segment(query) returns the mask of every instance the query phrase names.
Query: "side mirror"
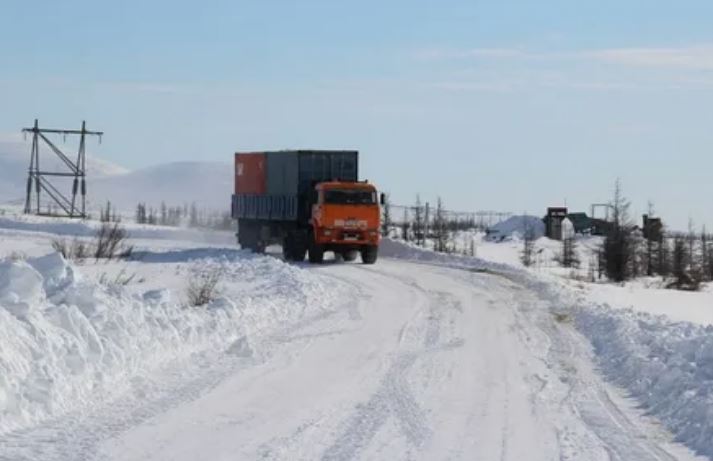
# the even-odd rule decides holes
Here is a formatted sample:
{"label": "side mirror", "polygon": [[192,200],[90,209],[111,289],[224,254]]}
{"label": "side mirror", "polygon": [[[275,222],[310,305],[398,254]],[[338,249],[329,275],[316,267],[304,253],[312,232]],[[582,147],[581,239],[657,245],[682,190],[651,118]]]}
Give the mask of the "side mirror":
{"label": "side mirror", "polygon": [[382,206],[385,205],[386,201],[386,197],[384,193],[381,193],[380,196],[380,203]]}

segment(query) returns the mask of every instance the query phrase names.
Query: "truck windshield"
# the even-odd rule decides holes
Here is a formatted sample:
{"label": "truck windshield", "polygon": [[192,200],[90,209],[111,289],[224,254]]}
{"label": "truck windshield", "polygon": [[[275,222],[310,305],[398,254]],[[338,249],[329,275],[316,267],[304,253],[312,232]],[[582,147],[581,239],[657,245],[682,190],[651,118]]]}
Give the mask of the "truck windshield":
{"label": "truck windshield", "polygon": [[376,204],[376,192],[361,190],[347,190],[331,189],[324,191],[324,202],[330,204],[345,204],[368,205]]}

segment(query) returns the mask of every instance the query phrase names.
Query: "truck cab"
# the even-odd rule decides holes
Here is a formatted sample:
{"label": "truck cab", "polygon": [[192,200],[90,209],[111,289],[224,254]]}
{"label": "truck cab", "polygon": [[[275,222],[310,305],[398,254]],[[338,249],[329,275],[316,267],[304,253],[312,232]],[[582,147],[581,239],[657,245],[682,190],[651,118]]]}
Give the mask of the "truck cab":
{"label": "truck cab", "polygon": [[332,251],[348,261],[355,259],[359,252],[365,262],[375,261],[380,240],[380,201],[376,188],[367,182],[354,182],[332,181],[321,183],[315,186],[316,200],[312,207],[311,228],[312,236],[310,249],[310,260],[318,262],[322,259],[324,251]]}

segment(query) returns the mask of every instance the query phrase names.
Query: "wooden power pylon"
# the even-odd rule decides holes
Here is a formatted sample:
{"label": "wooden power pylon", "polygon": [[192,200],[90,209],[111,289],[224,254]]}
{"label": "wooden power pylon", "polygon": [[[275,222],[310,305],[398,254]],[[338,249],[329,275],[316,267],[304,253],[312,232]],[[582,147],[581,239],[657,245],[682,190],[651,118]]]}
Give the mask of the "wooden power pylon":
{"label": "wooden power pylon", "polygon": [[[22,133],[32,133],[31,157],[27,182],[26,197],[24,212],[28,214],[60,216],[75,218],[86,218],[86,197],[87,193],[86,180],[86,156],[85,152],[86,136],[98,136],[100,141],[103,132],[86,130],[86,122],[82,122],[81,130],[68,130],[39,128],[37,119],[35,119],[33,128],[23,128]],[[73,161],[66,155],[46,136],[48,134],[59,134],[65,137],[69,135],[79,135],[80,139],[76,162]],[[65,167],[60,171],[43,170],[40,166],[40,142],[45,143],[60,160]],[[51,177],[60,177],[73,178],[71,193],[67,194],[60,191],[51,181]],[[43,191],[58,208],[43,212],[41,206],[41,195]],[[82,200],[77,202],[80,195]],[[60,208],[64,213],[58,211]]]}

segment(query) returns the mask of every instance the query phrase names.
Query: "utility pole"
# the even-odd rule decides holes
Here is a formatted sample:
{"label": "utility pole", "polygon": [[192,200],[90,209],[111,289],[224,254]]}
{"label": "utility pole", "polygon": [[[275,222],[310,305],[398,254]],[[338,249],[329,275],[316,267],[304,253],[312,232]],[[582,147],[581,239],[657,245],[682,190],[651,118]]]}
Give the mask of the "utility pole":
{"label": "utility pole", "polygon": [[[28,214],[60,216],[66,216],[72,218],[86,218],[86,197],[87,193],[86,180],[86,136],[98,136],[100,142],[104,133],[99,131],[88,131],[84,120],[80,130],[47,129],[40,127],[36,118],[33,127],[21,129],[23,133],[32,133],[31,157],[28,173],[24,213]],[[76,162],[74,162],[66,155],[45,135],[49,134],[61,134],[66,140],[67,136],[78,135],[80,139]],[[40,165],[40,142],[44,142],[56,157],[60,159],[64,167],[61,171],[41,170]],[[51,182],[51,177],[60,178],[73,178],[70,199]],[[45,214],[41,209],[41,195],[44,191],[50,200],[62,210],[64,214],[53,213],[50,208]],[[81,204],[77,200],[77,194],[81,194]],[[35,196],[35,207],[33,208],[33,191]]]}

